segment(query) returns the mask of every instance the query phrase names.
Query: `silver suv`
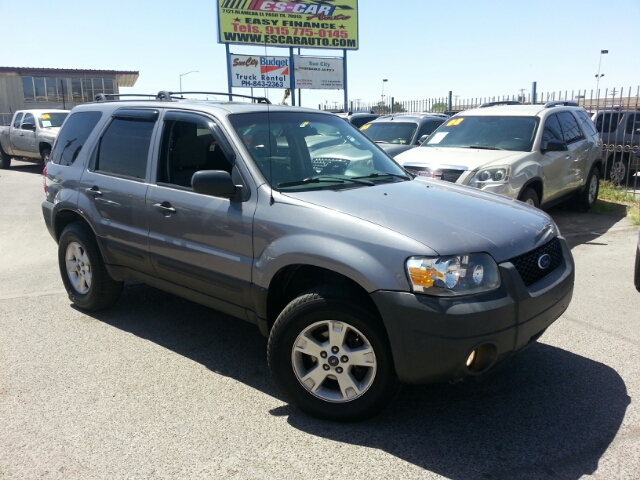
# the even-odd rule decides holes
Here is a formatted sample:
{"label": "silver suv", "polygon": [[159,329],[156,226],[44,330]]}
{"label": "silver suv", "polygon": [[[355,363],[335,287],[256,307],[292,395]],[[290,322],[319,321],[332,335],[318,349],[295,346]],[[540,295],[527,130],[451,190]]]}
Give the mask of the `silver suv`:
{"label": "silver suv", "polygon": [[[46,199],[42,204],[45,223],[58,245],[60,275],[72,302],[86,311],[106,308],[117,302],[126,280],[138,280],[255,324],[268,339],[267,359],[274,378],[290,402],[313,416],[350,422],[377,414],[393,398],[400,382],[421,383],[457,380],[484,374],[534,342],[568,308],[573,292],[574,266],[570,250],[549,216],[520,202],[408,174],[354,126],[334,115],[306,109],[255,103],[227,103],[178,99],[170,92],[161,92],[155,101],[102,101],[75,107],[61,129],[45,172]],[[319,135],[326,135],[321,147],[326,163],[314,157]],[[340,152],[340,161],[332,161],[331,148]]]}
{"label": "silver suv", "polygon": [[586,111],[572,102],[551,102],[545,105],[506,105],[496,102],[483,107],[461,112],[444,123],[419,147],[400,154],[396,158],[406,169],[418,175],[435,178],[470,186],[516,199],[543,208],[571,199],[582,209],[589,209],[596,201],[599,188],[599,179],[602,172],[601,143],[595,128]]}

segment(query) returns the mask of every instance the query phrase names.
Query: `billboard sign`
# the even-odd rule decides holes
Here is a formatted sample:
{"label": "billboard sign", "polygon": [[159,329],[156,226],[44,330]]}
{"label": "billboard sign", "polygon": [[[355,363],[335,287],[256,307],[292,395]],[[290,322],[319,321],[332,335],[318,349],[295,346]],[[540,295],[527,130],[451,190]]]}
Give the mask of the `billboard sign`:
{"label": "billboard sign", "polygon": [[324,0],[305,0],[283,1],[261,0],[218,0],[219,43],[286,47],[340,49],[358,50],[358,31],[357,0],[342,0],[337,4]]}
{"label": "billboard sign", "polygon": [[240,87],[251,88],[255,87],[274,88],[291,88],[290,69],[290,58],[277,56],[262,56],[230,55],[231,77],[233,87]]}
{"label": "billboard sign", "polygon": [[342,58],[329,58],[298,56],[294,56],[295,88],[300,89],[344,89],[344,71]]}

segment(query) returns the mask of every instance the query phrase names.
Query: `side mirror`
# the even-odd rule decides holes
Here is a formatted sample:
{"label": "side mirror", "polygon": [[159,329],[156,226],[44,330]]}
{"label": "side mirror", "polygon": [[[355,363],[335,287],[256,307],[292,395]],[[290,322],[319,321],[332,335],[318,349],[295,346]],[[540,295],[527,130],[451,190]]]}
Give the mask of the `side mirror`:
{"label": "side mirror", "polygon": [[418,145],[422,145],[427,139],[430,136],[428,135],[424,135],[420,137],[417,143]]}
{"label": "side mirror", "polygon": [[563,141],[559,140],[549,140],[546,145],[546,147],[541,149],[542,153],[544,153],[550,151],[567,151],[568,149],[567,143]]}
{"label": "side mirror", "polygon": [[201,170],[194,174],[191,181],[193,189],[196,193],[232,199],[238,201],[242,198],[242,185],[234,185],[230,172],[219,170]]}
{"label": "side mirror", "polygon": [[35,131],[35,124],[31,123],[24,123],[20,126],[22,130],[26,130]]}

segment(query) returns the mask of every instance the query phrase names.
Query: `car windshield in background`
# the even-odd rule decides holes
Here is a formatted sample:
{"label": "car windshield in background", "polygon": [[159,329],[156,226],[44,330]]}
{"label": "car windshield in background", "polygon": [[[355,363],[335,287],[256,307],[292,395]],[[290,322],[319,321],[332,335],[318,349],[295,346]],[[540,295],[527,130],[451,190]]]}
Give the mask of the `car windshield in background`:
{"label": "car windshield in background", "polygon": [[269,183],[274,189],[282,191],[354,188],[409,179],[405,171],[376,147],[355,127],[337,116],[321,114],[294,112],[261,113],[239,114],[230,115],[229,120],[249,152],[253,160]]}
{"label": "car windshield in background", "polygon": [[423,143],[421,147],[453,147],[521,151],[531,151],[539,122],[538,117],[496,116],[457,116],[444,123]]}
{"label": "car windshield in background", "polygon": [[39,116],[38,120],[41,128],[60,127],[64,121],[68,114],[68,112],[51,112],[49,113],[44,113]]}
{"label": "car windshield in background", "polygon": [[399,144],[410,144],[413,136],[417,128],[417,124],[415,123],[392,121],[394,122],[379,122],[363,125],[360,130],[371,139],[376,142],[382,143]]}

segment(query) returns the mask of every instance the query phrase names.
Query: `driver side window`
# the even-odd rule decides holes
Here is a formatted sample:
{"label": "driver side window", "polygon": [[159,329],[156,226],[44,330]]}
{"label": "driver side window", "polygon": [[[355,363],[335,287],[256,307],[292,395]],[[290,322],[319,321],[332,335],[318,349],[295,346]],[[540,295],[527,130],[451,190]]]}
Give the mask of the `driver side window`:
{"label": "driver side window", "polygon": [[547,144],[550,140],[563,141],[563,137],[562,132],[559,121],[556,115],[551,115],[546,119],[542,136],[541,149],[545,149],[547,146]]}

